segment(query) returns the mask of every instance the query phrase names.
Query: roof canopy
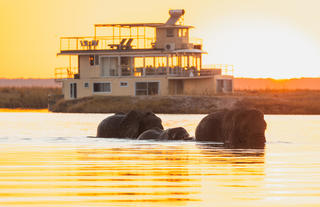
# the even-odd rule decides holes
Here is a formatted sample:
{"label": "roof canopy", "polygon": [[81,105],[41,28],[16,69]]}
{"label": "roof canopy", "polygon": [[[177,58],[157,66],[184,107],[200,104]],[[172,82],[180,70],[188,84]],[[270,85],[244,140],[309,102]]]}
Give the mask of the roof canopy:
{"label": "roof canopy", "polygon": [[124,24],[96,24],[93,26],[98,27],[128,27],[126,28],[135,27],[147,27],[164,28],[193,28],[193,26],[179,25],[171,25],[160,23],[128,23]]}
{"label": "roof canopy", "polygon": [[177,24],[176,24],[179,19],[184,15],[185,11],[183,10],[169,10],[170,17],[167,21],[166,23],[134,23],[116,24],[96,24],[93,26],[98,27],[126,27],[130,28],[131,27],[146,27],[165,28],[180,28],[184,29],[189,28],[193,28],[193,26],[188,26]]}

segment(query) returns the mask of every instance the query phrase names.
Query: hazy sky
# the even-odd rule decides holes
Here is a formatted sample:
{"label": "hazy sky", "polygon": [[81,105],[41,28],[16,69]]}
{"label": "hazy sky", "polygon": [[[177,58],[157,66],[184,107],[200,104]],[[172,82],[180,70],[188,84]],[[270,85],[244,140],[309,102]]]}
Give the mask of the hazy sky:
{"label": "hazy sky", "polygon": [[281,78],[304,77],[320,77],[320,13],[320,0],[166,0],[157,1],[147,0],[64,0],[0,0],[0,24],[1,28],[0,37],[0,78],[50,78],[54,76],[54,67],[67,66],[67,61],[62,57],[56,57],[56,53],[59,52],[59,36],[88,36],[93,35],[93,24],[100,23],[162,22],[167,21],[169,9],[186,9],[185,24],[195,26],[190,35],[203,39],[204,48],[209,54],[204,56],[203,64],[234,64],[236,77],[266,77]]}

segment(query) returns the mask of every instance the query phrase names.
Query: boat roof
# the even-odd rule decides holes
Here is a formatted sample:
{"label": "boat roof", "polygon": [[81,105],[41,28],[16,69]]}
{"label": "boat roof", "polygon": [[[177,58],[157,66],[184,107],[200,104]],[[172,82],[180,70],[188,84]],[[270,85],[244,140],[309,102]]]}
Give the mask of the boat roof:
{"label": "boat roof", "polygon": [[161,23],[127,23],[123,24],[119,23],[121,24],[96,24],[93,26],[98,27],[147,27],[164,28],[194,28],[193,26],[181,25],[172,25]]}
{"label": "boat roof", "polygon": [[141,49],[121,50],[117,50],[114,49],[110,50],[66,50],[62,51],[56,55],[93,55],[93,54],[97,55],[124,56],[150,56],[157,56],[157,55],[161,56],[161,55],[165,56],[169,54],[179,54],[183,53],[196,54],[208,53],[207,52],[197,49],[191,49],[173,50],[153,49]]}

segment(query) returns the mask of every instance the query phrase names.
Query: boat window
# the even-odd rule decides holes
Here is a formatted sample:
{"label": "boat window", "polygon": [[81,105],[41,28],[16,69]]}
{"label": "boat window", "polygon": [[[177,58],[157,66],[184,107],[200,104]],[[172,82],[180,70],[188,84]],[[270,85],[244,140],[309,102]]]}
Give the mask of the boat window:
{"label": "boat window", "polygon": [[93,86],[93,92],[111,92],[111,83],[107,82],[103,82],[105,83],[94,83]]}
{"label": "boat window", "polygon": [[128,82],[120,82],[120,86],[123,87],[127,87],[128,86]]}
{"label": "boat window", "polygon": [[94,56],[95,63],[93,64],[98,65],[99,65],[99,55],[95,55],[95,58]]}
{"label": "boat window", "polygon": [[139,95],[159,95],[159,82],[136,82],[136,86],[135,88],[137,97]]}
{"label": "boat window", "polygon": [[167,37],[174,37],[174,29],[167,29]]}
{"label": "boat window", "polygon": [[180,36],[178,37],[187,37],[188,33],[188,30],[186,29],[179,29],[178,35]]}

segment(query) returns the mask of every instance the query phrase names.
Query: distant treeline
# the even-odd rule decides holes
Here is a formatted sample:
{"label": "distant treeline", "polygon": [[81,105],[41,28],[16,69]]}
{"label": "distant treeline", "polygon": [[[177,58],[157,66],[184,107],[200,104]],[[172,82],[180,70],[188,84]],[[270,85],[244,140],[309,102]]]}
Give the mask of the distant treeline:
{"label": "distant treeline", "polygon": [[47,108],[48,106],[48,95],[51,94],[60,94],[61,92],[61,88],[36,87],[26,87],[22,88],[18,87],[0,87],[0,108],[17,108],[34,109],[38,109]]}

